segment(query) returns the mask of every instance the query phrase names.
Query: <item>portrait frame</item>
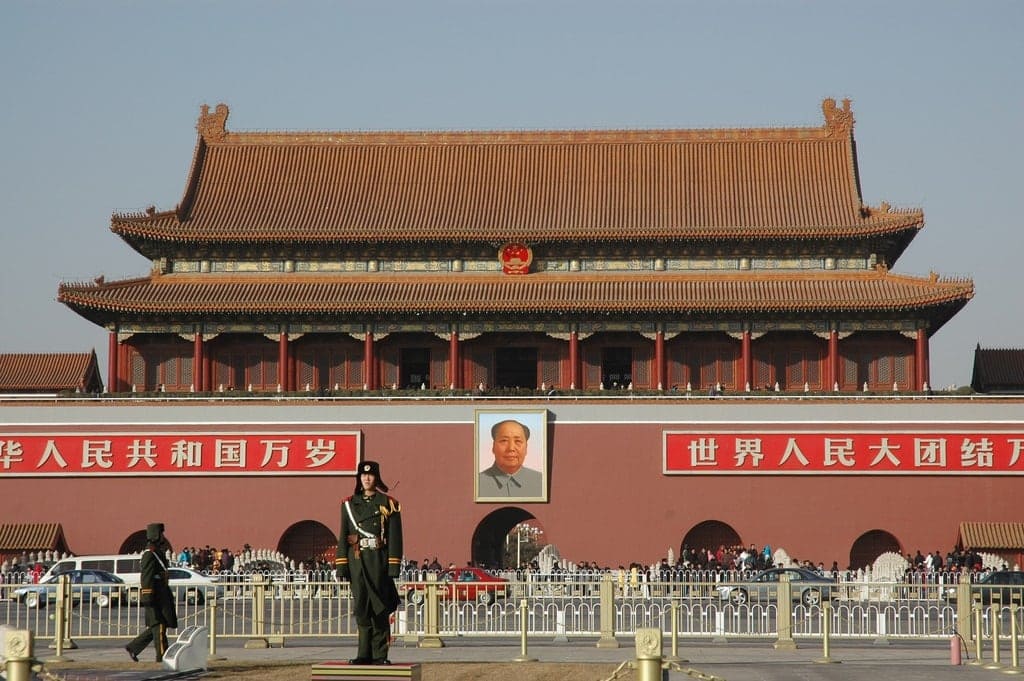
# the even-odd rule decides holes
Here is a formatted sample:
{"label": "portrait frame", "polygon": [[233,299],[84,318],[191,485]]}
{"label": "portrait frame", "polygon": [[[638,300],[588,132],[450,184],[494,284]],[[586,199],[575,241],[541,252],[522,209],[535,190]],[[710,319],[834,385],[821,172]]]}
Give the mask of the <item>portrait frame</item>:
{"label": "portrait frame", "polygon": [[[475,411],[474,448],[474,501],[482,503],[509,502],[532,503],[543,503],[548,501],[548,435],[547,429],[548,413],[546,409],[519,410],[499,409],[479,409]],[[526,476],[524,483],[528,485],[524,493],[508,493],[508,487],[502,488],[497,479],[487,474],[495,464],[495,456],[493,452],[492,428],[503,421],[515,421],[529,428],[527,453],[522,463]]]}

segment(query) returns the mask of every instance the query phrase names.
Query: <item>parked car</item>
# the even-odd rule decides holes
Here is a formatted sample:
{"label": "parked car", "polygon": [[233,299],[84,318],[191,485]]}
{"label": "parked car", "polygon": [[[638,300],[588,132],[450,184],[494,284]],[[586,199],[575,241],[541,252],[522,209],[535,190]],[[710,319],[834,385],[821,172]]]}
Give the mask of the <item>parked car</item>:
{"label": "parked car", "polygon": [[210,598],[219,598],[223,596],[223,587],[218,584],[218,578],[205,575],[190,568],[180,567],[170,567],[168,571],[168,577],[171,588],[179,602],[183,601],[190,605],[203,605]]}
{"label": "parked car", "polygon": [[789,577],[794,602],[798,602],[807,607],[819,606],[824,600],[834,599],[836,592],[836,584],[832,578],[823,576],[815,571],[802,568],[773,568],[756,573],[750,580],[731,584],[725,584],[717,588],[721,600],[730,602],[735,605],[744,605],[752,602],[761,602],[774,601],[777,596],[780,579],[783,574]]}
{"label": "parked car", "polygon": [[[1016,603],[1024,606],[1024,571],[1004,570],[993,570],[978,574],[972,578],[971,589],[972,601],[988,605],[994,602],[1005,604]],[[950,585],[944,588],[943,595],[948,601],[955,602],[958,596],[958,586]]]}
{"label": "parked car", "polygon": [[[463,601],[475,601],[488,606],[499,598],[506,598],[509,592],[509,580],[494,575],[486,570],[474,567],[463,567],[445,571],[438,577],[438,592],[441,598]],[[406,582],[400,586],[400,593],[413,603],[420,604],[425,598],[427,582]]]}
{"label": "parked car", "polygon": [[119,576],[102,570],[78,569],[44,577],[39,583],[23,586],[12,592],[15,599],[30,608],[43,607],[49,602],[56,600],[56,592],[59,578],[65,575],[69,577],[71,585],[70,597],[72,605],[85,600],[95,603],[99,608],[125,604],[127,600],[125,583]]}

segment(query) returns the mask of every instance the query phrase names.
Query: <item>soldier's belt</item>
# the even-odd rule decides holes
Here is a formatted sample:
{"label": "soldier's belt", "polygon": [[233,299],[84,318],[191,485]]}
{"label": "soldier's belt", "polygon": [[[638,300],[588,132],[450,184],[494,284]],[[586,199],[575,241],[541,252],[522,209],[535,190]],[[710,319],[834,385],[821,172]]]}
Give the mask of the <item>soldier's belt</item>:
{"label": "soldier's belt", "polygon": [[381,542],[379,538],[375,537],[361,537],[359,540],[359,545],[360,549],[377,549],[381,548]]}

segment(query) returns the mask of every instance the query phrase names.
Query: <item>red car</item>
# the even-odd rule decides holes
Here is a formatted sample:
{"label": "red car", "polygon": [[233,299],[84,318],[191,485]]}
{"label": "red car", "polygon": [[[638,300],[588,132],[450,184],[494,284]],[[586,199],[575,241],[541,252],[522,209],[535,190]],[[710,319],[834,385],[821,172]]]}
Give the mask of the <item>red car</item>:
{"label": "red car", "polygon": [[[484,569],[473,567],[464,567],[444,571],[438,578],[438,592],[441,599],[465,601],[475,601],[488,606],[499,598],[505,598],[510,590],[508,580],[494,575]],[[426,582],[408,582],[400,586],[400,592],[413,603],[418,605],[425,599],[426,589]]]}

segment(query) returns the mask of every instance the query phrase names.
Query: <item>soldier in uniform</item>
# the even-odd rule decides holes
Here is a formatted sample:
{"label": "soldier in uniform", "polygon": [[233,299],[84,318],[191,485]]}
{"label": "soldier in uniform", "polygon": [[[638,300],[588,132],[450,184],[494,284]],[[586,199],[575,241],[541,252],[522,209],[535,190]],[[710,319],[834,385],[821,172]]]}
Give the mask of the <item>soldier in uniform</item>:
{"label": "soldier in uniform", "polygon": [[350,581],[353,600],[353,609],[358,631],[358,656],[348,661],[353,664],[389,664],[390,616],[398,607],[399,598],[394,579],[399,576],[402,553],[402,532],[400,506],[397,500],[387,495],[388,486],[381,481],[378,462],[366,461],[359,464],[354,494],[343,502],[341,513],[341,527],[335,563],[338,579]]}
{"label": "soldier in uniform", "polygon": [[141,584],[140,603],[145,609],[146,628],[126,646],[126,650],[133,661],[138,661],[138,656],[151,642],[155,643],[157,662],[161,662],[168,647],[167,629],[178,627],[174,597],[168,582],[168,562],[163,553],[167,546],[164,531],[164,523],[151,523],[146,528],[147,547],[141,556]]}

